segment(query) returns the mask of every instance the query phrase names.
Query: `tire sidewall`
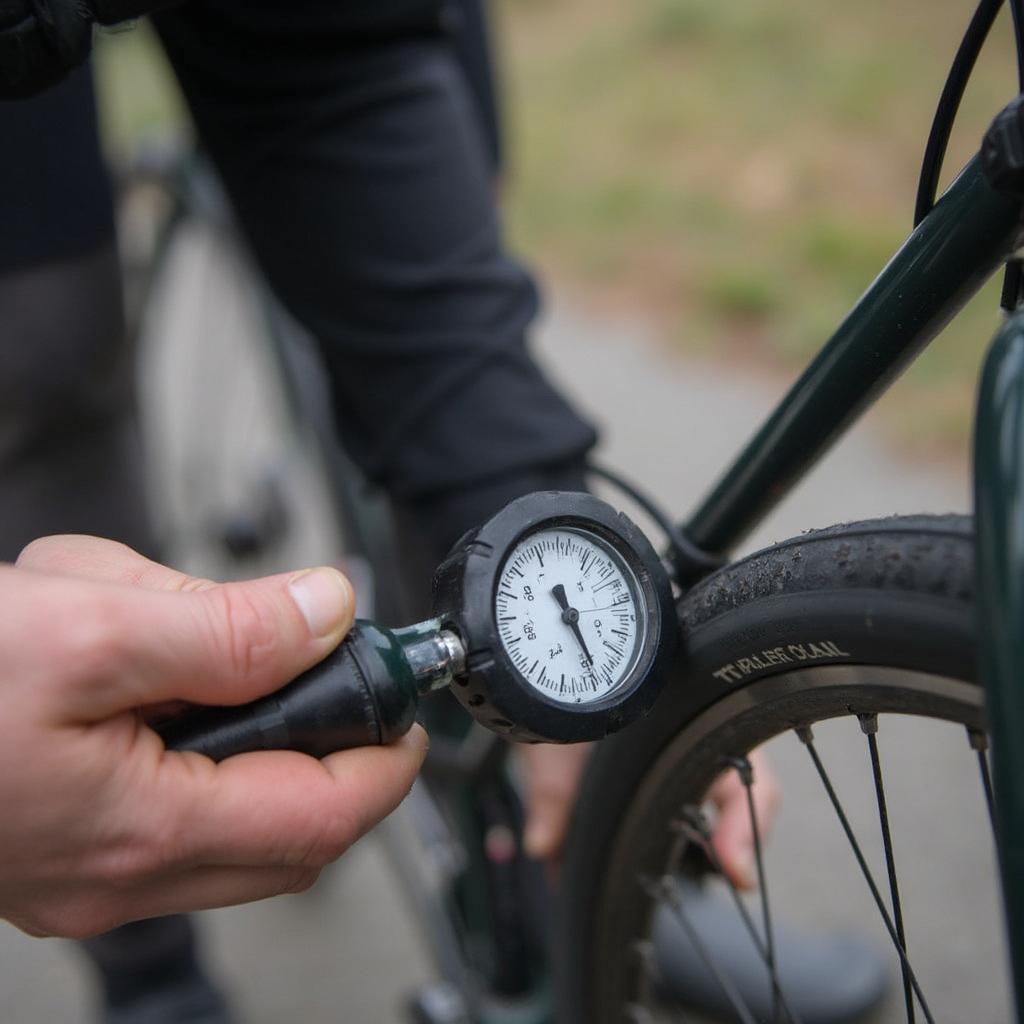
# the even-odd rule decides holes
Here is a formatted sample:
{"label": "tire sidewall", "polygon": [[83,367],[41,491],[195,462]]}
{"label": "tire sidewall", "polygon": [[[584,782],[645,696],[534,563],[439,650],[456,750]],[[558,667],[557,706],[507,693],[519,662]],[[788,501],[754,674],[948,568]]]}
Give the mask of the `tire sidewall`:
{"label": "tire sidewall", "polygon": [[[566,847],[556,927],[556,989],[559,1024],[594,1024],[597,1008],[586,1004],[594,979],[590,947],[597,941],[597,909],[620,827],[633,796],[666,747],[688,722],[726,697],[767,677],[822,665],[873,665],[928,672],[976,683],[974,613],[969,586],[947,587],[936,593],[841,586],[753,597],[711,617],[692,614],[715,585],[714,577],[679,602],[679,619],[684,639],[669,683],[648,718],[600,745],[591,760],[580,791]],[[970,562],[969,537],[959,554]]]}

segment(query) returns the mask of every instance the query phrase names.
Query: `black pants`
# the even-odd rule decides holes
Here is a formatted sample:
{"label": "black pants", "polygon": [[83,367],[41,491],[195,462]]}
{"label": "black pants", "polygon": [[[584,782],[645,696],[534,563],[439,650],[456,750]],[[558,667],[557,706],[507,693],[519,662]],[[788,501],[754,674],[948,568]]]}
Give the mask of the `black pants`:
{"label": "black pants", "polygon": [[[545,467],[576,464],[593,442],[593,432],[550,386],[525,349],[524,332],[537,311],[537,296],[529,275],[504,252],[493,201],[491,171],[472,100],[445,33],[417,23],[389,35],[363,20],[357,32],[331,12],[337,5],[264,3],[197,3],[161,16],[158,26],[192,109],[203,143],[215,160],[264,271],[281,299],[320,342],[331,376],[340,436],[362,470],[403,502],[452,504],[456,520],[460,495],[476,489],[504,492],[501,482]],[[80,76],[19,108],[0,107],[0,133],[7,156],[0,166],[0,249],[0,267],[31,269],[38,285],[50,273],[55,294],[65,295],[77,260],[107,324],[118,294],[114,263],[107,261],[108,280],[98,282],[100,253],[110,245],[109,195],[89,129],[92,115],[87,77]],[[32,417],[39,380],[31,365],[72,366],[111,341],[69,330],[45,347],[33,340],[33,311],[23,303],[17,317],[0,308],[0,374],[20,401],[4,403],[0,416]],[[29,513],[19,530],[20,501],[1,500],[0,551],[7,557],[42,524],[59,530],[77,502],[56,501],[52,483],[38,490],[55,518]],[[67,409],[77,403],[78,375],[69,373],[51,404]],[[65,475],[45,469],[45,450],[36,445],[32,464],[50,480]],[[86,488],[100,502],[105,491],[121,502],[127,495],[99,482]],[[96,433],[110,464],[125,457]],[[84,327],[99,320],[80,309],[74,319]],[[6,491],[10,458],[0,468],[0,487]],[[130,416],[130,403],[119,399],[116,417]]]}
{"label": "black pants", "polygon": [[0,104],[0,307],[0,559],[9,560],[33,537],[62,532],[83,532],[115,537],[146,553],[154,554],[142,493],[139,444],[134,411],[132,360],[124,335],[119,272],[108,182],[99,155],[91,81],[87,69],[31,102]]}

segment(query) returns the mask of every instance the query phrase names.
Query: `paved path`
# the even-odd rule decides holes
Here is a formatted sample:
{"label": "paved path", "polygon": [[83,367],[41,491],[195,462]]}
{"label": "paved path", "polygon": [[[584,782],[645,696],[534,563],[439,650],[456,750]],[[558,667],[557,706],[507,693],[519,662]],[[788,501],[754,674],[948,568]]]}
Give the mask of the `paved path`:
{"label": "paved path", "polygon": [[[401,995],[430,970],[414,930],[396,899],[371,836],[309,894],[207,915],[204,925],[210,956],[236,996],[240,1020],[249,1024],[277,1024],[288,1019],[310,1024],[388,1024],[398,1020]],[[623,469],[673,509],[684,511],[753,429],[780,391],[742,370],[684,360],[657,345],[640,329],[562,314],[546,323],[539,346],[552,371],[605,430],[607,461]],[[961,994],[962,1001],[948,1019],[981,1023],[1006,1019],[1000,993],[981,969],[999,956],[993,928],[981,920],[991,908],[991,866],[974,776],[941,745],[934,754],[912,729],[886,750],[898,755],[914,790],[892,799],[910,818],[898,852],[909,865],[908,899],[924,916],[909,934],[926,961],[926,988]],[[961,511],[967,505],[964,481],[948,473],[891,457],[878,437],[864,429],[856,431],[758,532],[757,543],[839,520],[898,511]],[[808,807],[819,798],[791,743],[774,754],[787,792],[770,866],[782,895],[794,896],[797,915],[824,923],[863,903],[855,878],[847,870],[839,887],[826,876],[848,854],[826,818],[798,833]],[[70,943],[30,940],[0,925],[0,1024],[55,1024],[88,1020],[89,987]],[[861,782],[864,770],[856,737],[848,738],[837,759]],[[854,818],[871,831],[870,803],[863,788],[853,804]],[[918,890],[926,881],[952,900],[946,910],[933,905]],[[899,1021],[897,1003],[877,1021]],[[978,833],[981,843],[965,842]]]}

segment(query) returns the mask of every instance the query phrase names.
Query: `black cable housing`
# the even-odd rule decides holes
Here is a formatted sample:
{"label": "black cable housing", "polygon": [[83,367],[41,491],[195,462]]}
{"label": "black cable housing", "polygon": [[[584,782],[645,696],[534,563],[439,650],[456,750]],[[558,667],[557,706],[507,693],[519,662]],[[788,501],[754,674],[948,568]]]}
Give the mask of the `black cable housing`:
{"label": "black cable housing", "polygon": [[[921,168],[915,205],[914,222],[916,228],[935,205],[939,178],[958,110],[969,80],[990,30],[1002,6],[1003,0],[980,0],[949,71],[933,120]],[[1002,310],[1013,311],[1021,303],[1024,274],[1019,260],[1009,259],[1006,265],[1000,303]],[[1009,0],[1016,52],[1018,92],[1024,93],[1024,0]]]}
{"label": "black cable housing", "polygon": [[1024,93],[1024,0],[1009,0],[1014,32],[1017,59],[1018,79],[1018,90]]}
{"label": "black cable housing", "polygon": [[685,588],[726,564],[728,559],[702,549],[690,540],[654,502],[651,498],[617,473],[601,465],[587,462],[587,472],[604,480],[626,495],[648,514],[664,534],[669,545],[674,581],[681,587]]}
{"label": "black cable housing", "polygon": [[935,114],[926,147],[919,180],[915,207],[914,226],[918,225],[934,206],[940,173],[957,113],[969,79],[986,39],[1004,0],[980,0],[949,71]]}

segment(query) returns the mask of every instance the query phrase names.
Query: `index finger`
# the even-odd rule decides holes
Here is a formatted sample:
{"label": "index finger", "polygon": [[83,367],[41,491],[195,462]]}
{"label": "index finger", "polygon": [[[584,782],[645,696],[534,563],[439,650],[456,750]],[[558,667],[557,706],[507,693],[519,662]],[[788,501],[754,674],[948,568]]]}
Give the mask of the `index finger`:
{"label": "index finger", "polygon": [[175,840],[182,857],[196,864],[318,868],[337,859],[352,844],[399,805],[409,791],[426,754],[427,737],[417,725],[393,745],[346,750],[319,760],[293,752],[261,752],[236,756],[216,765],[200,755],[169,752],[164,755]]}
{"label": "index finger", "polygon": [[207,589],[216,585],[213,581],[184,573],[149,559],[122,543],[94,536],[69,534],[43,537],[32,542],[23,549],[16,562],[16,567],[46,574],[67,576],[137,586],[150,590],[163,590],[183,592]]}

